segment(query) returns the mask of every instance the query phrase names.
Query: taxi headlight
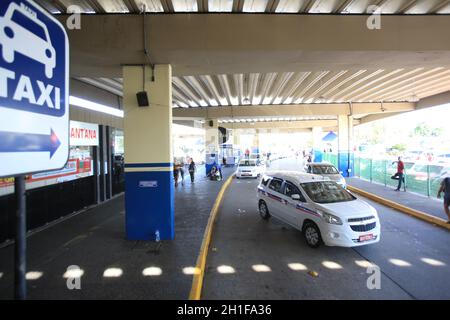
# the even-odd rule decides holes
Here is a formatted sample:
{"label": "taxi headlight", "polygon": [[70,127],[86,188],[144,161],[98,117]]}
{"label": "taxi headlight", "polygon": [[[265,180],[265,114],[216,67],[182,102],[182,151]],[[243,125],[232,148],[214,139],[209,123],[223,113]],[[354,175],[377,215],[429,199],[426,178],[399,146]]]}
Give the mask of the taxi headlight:
{"label": "taxi headlight", "polygon": [[322,211],[317,211],[318,214],[322,217],[324,221],[330,224],[341,225],[343,224],[341,219],[338,217],[334,215],[327,213],[326,213]]}

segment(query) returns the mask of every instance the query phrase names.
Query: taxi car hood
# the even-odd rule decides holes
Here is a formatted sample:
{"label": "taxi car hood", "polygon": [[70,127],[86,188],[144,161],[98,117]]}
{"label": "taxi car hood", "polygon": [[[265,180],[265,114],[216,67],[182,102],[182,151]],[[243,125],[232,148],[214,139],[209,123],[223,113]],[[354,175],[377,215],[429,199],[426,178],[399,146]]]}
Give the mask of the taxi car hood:
{"label": "taxi car hood", "polygon": [[256,169],[256,166],[239,166],[238,169],[241,170],[252,170]]}
{"label": "taxi car hood", "polygon": [[376,212],[373,207],[361,200],[357,199],[356,200],[341,202],[332,203],[324,204],[320,204],[316,203],[316,207],[325,211],[332,214],[345,219],[353,217],[363,217],[372,215],[376,216]]}

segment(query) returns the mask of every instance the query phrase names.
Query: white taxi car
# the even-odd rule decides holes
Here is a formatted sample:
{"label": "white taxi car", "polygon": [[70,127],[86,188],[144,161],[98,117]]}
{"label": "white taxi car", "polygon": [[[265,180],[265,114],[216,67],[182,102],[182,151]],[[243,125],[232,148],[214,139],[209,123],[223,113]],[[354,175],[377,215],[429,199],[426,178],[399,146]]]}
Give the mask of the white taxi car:
{"label": "white taxi car", "polygon": [[45,24],[37,18],[37,14],[22,3],[20,6],[13,2],[9,6],[3,17],[0,16],[0,43],[2,46],[2,55],[4,60],[9,63],[15,62],[15,52],[20,53],[44,65],[45,67],[45,74],[47,78],[52,78],[54,69],[56,65],[56,52],[50,40],[49,33]]}
{"label": "white taxi car", "polygon": [[312,162],[314,163],[307,163],[305,166],[305,172],[322,176],[326,177],[340,185],[344,188],[346,188],[346,181],[345,179],[336,168],[334,165],[328,163],[324,163],[322,162],[318,163]]}
{"label": "white taxi car", "polygon": [[267,220],[272,216],[302,231],[307,244],[311,247],[318,247],[321,243],[330,246],[352,247],[376,243],[380,241],[380,221],[376,210],[364,201],[360,200],[336,183],[321,176],[298,172],[284,171],[277,171],[264,174],[257,189],[258,207],[260,216]]}
{"label": "white taxi car", "polygon": [[237,179],[246,177],[251,178],[257,178],[262,174],[264,170],[262,165],[257,162],[257,160],[249,159],[244,159],[239,162],[235,175]]}

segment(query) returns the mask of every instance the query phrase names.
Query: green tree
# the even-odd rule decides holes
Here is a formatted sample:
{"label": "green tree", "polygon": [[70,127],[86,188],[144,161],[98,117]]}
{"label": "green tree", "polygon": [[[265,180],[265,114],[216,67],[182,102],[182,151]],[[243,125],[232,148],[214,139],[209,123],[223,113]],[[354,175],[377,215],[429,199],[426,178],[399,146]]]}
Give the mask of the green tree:
{"label": "green tree", "polygon": [[414,128],[411,136],[430,137],[437,137],[441,135],[444,129],[440,128],[432,128],[425,123],[426,122],[421,122]]}

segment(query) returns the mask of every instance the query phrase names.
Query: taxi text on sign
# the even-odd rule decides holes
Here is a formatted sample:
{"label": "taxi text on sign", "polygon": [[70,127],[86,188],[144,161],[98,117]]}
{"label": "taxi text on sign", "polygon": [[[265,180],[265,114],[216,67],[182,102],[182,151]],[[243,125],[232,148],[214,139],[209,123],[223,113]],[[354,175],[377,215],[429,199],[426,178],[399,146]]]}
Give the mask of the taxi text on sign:
{"label": "taxi text on sign", "polygon": [[67,161],[69,153],[69,48],[68,38],[64,28],[55,18],[32,0],[0,0],[0,169],[0,176],[13,176],[28,173],[59,169],[63,167]]}

